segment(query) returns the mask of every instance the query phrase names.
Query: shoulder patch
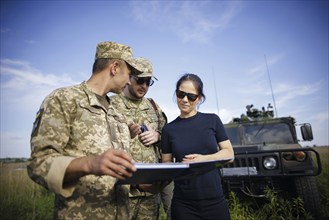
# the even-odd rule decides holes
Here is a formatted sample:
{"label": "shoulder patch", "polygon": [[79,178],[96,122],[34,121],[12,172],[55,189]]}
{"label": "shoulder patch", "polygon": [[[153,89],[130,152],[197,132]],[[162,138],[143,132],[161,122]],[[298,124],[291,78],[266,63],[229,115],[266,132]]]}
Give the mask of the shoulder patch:
{"label": "shoulder patch", "polygon": [[35,120],[33,124],[32,132],[31,136],[33,137],[37,135],[38,133],[40,122],[44,111],[43,107],[42,109],[38,109],[40,110],[36,113],[36,116]]}

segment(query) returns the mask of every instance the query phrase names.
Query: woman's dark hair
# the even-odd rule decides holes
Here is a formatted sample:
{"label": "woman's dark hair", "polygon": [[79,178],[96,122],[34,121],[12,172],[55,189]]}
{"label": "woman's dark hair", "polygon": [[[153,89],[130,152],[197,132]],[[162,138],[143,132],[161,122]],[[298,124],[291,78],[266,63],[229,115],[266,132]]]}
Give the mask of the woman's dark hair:
{"label": "woman's dark hair", "polygon": [[198,93],[201,97],[201,100],[198,106],[202,104],[206,99],[206,97],[204,93],[203,92],[203,83],[199,76],[196,75],[191,73],[186,73],[177,81],[176,86],[176,91],[179,90],[180,85],[185,81],[192,81]]}

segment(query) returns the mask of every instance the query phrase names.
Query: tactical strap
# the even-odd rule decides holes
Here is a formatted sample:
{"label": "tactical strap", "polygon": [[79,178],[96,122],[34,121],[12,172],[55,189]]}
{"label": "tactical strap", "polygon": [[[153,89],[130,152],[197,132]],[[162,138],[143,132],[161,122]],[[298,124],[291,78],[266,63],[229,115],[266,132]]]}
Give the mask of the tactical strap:
{"label": "tactical strap", "polygon": [[[158,109],[156,104],[152,98],[147,98],[151,104],[153,108],[154,109],[158,119],[158,131],[160,128],[160,116],[159,109]],[[154,146],[154,150],[156,154],[158,157],[159,162],[161,162],[161,156],[162,154],[160,149],[156,145],[152,145]],[[160,134],[161,136],[161,133]]]}
{"label": "tactical strap", "polygon": [[158,130],[160,127],[160,114],[155,102],[154,101],[152,98],[147,98],[151,104],[154,109],[156,114],[158,118]]}

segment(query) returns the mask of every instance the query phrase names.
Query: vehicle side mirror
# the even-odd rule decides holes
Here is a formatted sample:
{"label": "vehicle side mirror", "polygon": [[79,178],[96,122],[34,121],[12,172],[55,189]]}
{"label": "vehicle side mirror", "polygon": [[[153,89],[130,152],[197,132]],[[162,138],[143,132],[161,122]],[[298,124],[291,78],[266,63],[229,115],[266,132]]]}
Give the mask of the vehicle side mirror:
{"label": "vehicle side mirror", "polygon": [[302,137],[304,141],[312,141],[313,139],[313,134],[311,124],[306,123],[308,124],[303,124],[301,127],[301,131]]}

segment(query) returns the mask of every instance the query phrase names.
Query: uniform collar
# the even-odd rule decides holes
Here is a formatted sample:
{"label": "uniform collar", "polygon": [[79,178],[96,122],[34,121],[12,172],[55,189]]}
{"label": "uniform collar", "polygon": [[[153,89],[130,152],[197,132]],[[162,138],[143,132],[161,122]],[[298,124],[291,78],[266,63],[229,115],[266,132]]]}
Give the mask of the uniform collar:
{"label": "uniform collar", "polygon": [[134,109],[145,110],[149,109],[150,106],[147,103],[147,99],[143,97],[141,100],[134,100],[130,99],[127,97],[122,93],[118,95],[123,101],[127,109]]}
{"label": "uniform collar", "polygon": [[[81,83],[81,85],[88,97],[90,105],[93,106],[98,106],[103,107],[101,103],[99,101],[97,97],[97,94],[93,92],[93,90],[87,85],[86,81],[85,81]],[[110,99],[106,96],[106,97],[108,100]]]}

